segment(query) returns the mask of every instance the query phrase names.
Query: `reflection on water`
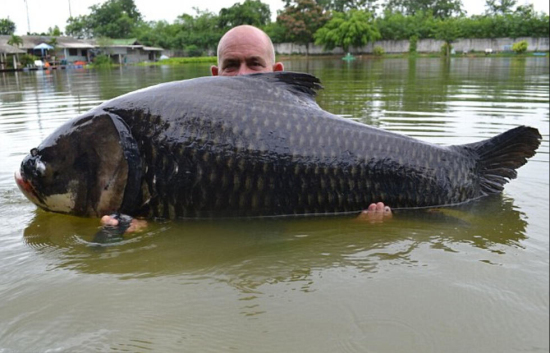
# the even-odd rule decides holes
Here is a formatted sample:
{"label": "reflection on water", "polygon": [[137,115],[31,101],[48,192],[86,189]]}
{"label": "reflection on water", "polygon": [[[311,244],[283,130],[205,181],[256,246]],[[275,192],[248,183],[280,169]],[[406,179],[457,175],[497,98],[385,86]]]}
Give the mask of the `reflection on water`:
{"label": "reflection on water", "polygon": [[288,71],[307,71],[320,77],[325,87],[316,99],[325,110],[369,124],[446,145],[474,142],[522,124],[538,127],[544,139],[536,155],[519,171],[518,178],[505,186],[505,194],[438,211],[398,211],[391,220],[376,224],[356,222],[352,217],[336,217],[201,221],[152,222],[145,232],[133,235],[120,243],[100,247],[90,243],[98,228],[98,221],[38,211],[16,188],[12,175],[25,155],[63,122],[121,94],[157,83],[208,75],[210,65],[202,64],[173,67],[126,67],[108,71],[76,70],[0,73],[0,215],[3,221],[0,233],[0,352],[41,351],[137,351],[350,352],[495,352],[548,351],[549,170],[549,58],[458,58],[447,61],[436,59],[360,59],[350,62],[338,59],[311,58],[307,60],[293,58],[283,62]]}
{"label": "reflection on water", "polygon": [[244,287],[249,288],[273,281],[293,281],[297,276],[302,280],[309,280],[308,275],[312,268],[324,268],[352,266],[363,272],[376,272],[380,263],[388,260],[411,264],[410,253],[421,244],[428,243],[432,248],[454,251],[453,244],[464,243],[481,249],[504,254],[508,246],[517,247],[525,237],[526,223],[524,215],[513,206],[512,200],[496,196],[477,201],[466,206],[428,211],[398,211],[392,219],[378,224],[358,221],[351,217],[288,218],[211,221],[179,221],[163,223],[152,223],[146,232],[128,236],[123,242],[101,247],[91,243],[98,224],[96,220],[92,220],[37,211],[33,220],[24,230],[24,241],[39,253],[47,256],[52,267],[63,268],[90,273],[110,273],[134,277],[179,274],[214,274],[222,272],[230,283],[251,281]]}

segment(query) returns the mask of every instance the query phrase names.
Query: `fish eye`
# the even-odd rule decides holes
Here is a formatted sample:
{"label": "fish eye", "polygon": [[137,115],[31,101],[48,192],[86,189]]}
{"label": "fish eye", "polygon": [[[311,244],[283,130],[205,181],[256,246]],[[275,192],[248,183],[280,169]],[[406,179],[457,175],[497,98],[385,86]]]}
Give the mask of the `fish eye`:
{"label": "fish eye", "polygon": [[32,157],[36,157],[38,154],[38,149],[36,148],[32,148],[30,151],[30,153]]}

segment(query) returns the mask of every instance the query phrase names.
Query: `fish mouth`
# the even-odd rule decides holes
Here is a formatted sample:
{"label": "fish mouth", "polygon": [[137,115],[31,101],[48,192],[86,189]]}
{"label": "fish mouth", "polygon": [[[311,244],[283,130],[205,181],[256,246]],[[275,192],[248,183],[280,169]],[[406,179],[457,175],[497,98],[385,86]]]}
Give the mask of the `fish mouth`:
{"label": "fish mouth", "polygon": [[41,204],[40,198],[39,197],[34,187],[30,181],[29,181],[22,175],[20,170],[18,170],[14,173],[14,177],[17,185],[23,194],[30,200],[36,204]]}

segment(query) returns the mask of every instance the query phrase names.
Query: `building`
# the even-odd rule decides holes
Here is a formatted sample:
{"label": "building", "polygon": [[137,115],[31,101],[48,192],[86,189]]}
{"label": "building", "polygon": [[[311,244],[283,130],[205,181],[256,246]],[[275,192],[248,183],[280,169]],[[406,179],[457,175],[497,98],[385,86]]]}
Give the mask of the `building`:
{"label": "building", "polygon": [[156,47],[147,47],[138,42],[138,40],[134,38],[135,39],[112,39],[98,40],[96,44],[102,53],[109,55],[112,59],[114,63],[123,64],[150,61],[157,61],[162,53],[164,49]]}
{"label": "building", "polygon": [[[7,44],[11,37],[8,35],[0,35],[0,69],[5,69],[8,65],[12,67],[12,62],[20,62],[20,56],[24,54],[31,54],[52,65],[66,65],[78,62],[91,62],[96,55],[103,54],[109,55],[115,63],[123,64],[128,63],[134,63],[148,61],[157,61],[164,50],[163,48],[144,46],[135,39],[102,39],[98,40],[90,39],[80,39],[64,36],[55,37],[51,36],[20,36],[23,43],[17,46]],[[52,49],[34,49],[38,46],[47,46],[43,44],[47,44]]]}

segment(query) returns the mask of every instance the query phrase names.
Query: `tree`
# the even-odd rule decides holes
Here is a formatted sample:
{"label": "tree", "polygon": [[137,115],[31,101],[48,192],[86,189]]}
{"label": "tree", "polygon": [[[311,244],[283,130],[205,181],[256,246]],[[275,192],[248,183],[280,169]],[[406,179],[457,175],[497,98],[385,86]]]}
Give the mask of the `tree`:
{"label": "tree", "polygon": [[[378,7],[377,0],[317,0],[317,3],[326,10],[328,11],[345,12],[354,9],[358,9],[365,10],[372,13],[375,13]],[[285,0],[286,7],[290,5],[290,0]]]}
{"label": "tree", "polygon": [[80,38],[99,37],[103,36],[113,38],[130,38],[135,35],[133,32],[142,21],[142,17],[135,5],[134,0],[109,0],[101,5],[94,5],[90,7],[91,13],[90,15],[79,16],[78,18],[70,17],[66,29],[67,34]]}
{"label": "tree", "polygon": [[149,22],[141,22],[136,28],[134,32],[139,42],[145,45],[166,48],[177,48],[176,40],[179,30],[179,26],[175,24],[170,24],[165,21],[153,21]]}
{"label": "tree", "polygon": [[23,41],[21,37],[14,34],[13,33],[7,43],[9,45],[15,46],[18,47],[23,44]]}
{"label": "tree", "polygon": [[288,35],[287,28],[282,25],[281,23],[276,21],[277,22],[271,22],[262,28],[265,33],[270,37],[273,43],[282,43],[288,41]]}
{"label": "tree", "polygon": [[202,11],[197,8],[193,8],[196,12],[196,16],[194,17],[188,14],[184,14],[177,17],[176,22],[178,30],[175,42],[177,48],[188,49],[197,52],[197,50],[206,51],[215,50],[222,35],[222,31],[218,26],[219,19],[217,15],[208,11]]}
{"label": "tree", "polygon": [[444,44],[445,50],[445,55],[450,58],[450,53],[452,46],[451,44],[458,38],[459,38],[461,33],[460,31],[460,27],[457,20],[453,19],[448,19],[444,20],[438,20],[436,24],[435,37],[437,39],[442,40],[446,43]]}
{"label": "tree", "polygon": [[4,18],[6,19],[0,19],[0,35],[12,35],[15,31],[16,27],[15,23],[8,18]]}
{"label": "tree", "polygon": [[368,12],[359,10],[352,10],[346,13],[335,12],[332,18],[321,28],[314,35],[316,44],[324,45],[325,49],[331,50],[336,47],[342,47],[345,52],[348,52],[350,46],[357,47],[363,46],[370,42],[374,42],[381,37],[379,32],[374,23],[372,14]]}
{"label": "tree", "polygon": [[485,8],[486,7],[485,13],[490,16],[499,15],[503,15],[508,14],[512,12],[514,6],[516,6],[517,2],[516,0],[486,0]]}
{"label": "tree", "polygon": [[93,29],[90,21],[89,16],[82,15],[77,17],[69,17],[65,29],[66,35],[81,39],[88,38],[93,38]]}
{"label": "tree", "polygon": [[60,30],[58,26],[57,25],[52,28],[50,26],[48,29],[48,35],[51,36],[62,36],[63,34]]}
{"label": "tree", "polygon": [[293,43],[302,44],[306,46],[306,54],[309,52],[309,43],[313,41],[313,36],[315,32],[325,24],[328,19],[328,16],[324,9],[313,0],[292,0],[292,4],[287,7],[278,15],[277,20],[282,26],[286,27],[289,38]]}
{"label": "tree", "polygon": [[266,26],[270,21],[271,13],[269,5],[265,4],[258,0],[245,0],[243,4],[237,3],[228,8],[222,8],[219,13],[219,26],[222,28],[229,28],[240,25],[252,25],[257,27]]}
{"label": "tree", "polygon": [[426,13],[431,12],[435,18],[446,18],[463,15],[464,13],[461,0],[388,0],[384,9],[394,12],[400,12],[406,15],[413,15],[418,12],[422,12]]}
{"label": "tree", "polygon": [[430,11],[427,12],[419,11],[412,15],[406,16],[399,12],[393,12],[387,9],[384,12],[383,17],[376,19],[376,25],[383,39],[392,40],[407,40],[416,35],[419,38],[432,38],[434,33],[436,20]]}

